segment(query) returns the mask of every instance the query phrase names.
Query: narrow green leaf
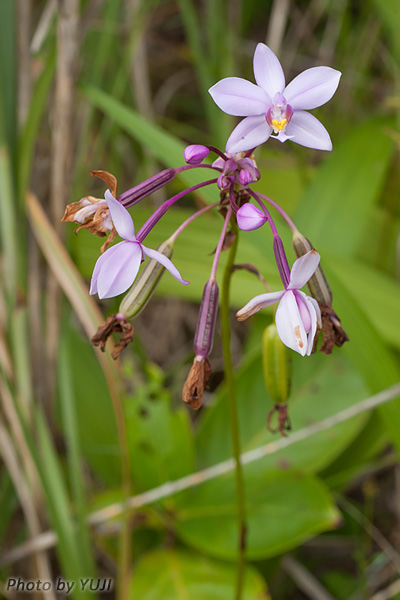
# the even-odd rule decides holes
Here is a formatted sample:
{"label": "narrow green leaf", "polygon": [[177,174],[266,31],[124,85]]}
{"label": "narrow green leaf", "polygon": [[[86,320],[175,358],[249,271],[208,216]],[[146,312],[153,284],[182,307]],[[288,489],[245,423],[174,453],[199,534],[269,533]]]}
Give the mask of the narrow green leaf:
{"label": "narrow green leaf", "polygon": [[87,513],[85,497],[85,491],[81,465],[81,452],[74,391],[72,381],[73,375],[71,370],[65,338],[62,338],[59,359],[59,390],[61,409],[68,454],[68,466],[71,488],[77,519],[78,528],[76,538],[80,548],[82,564],[81,568],[86,577],[95,577],[96,570],[94,558],[92,552],[89,531],[86,520]]}
{"label": "narrow green leaf", "polygon": [[370,211],[379,196],[395,146],[387,133],[389,122],[378,118],[374,118],[352,130],[341,143],[334,147],[334,151],[318,170],[296,211],[294,221],[301,232],[308,237],[316,248],[320,246],[343,256],[354,256],[358,248],[368,221]]}
{"label": "narrow green leaf", "polygon": [[[104,92],[92,86],[83,86],[82,90],[87,98],[125,131],[145,147],[163,164],[169,167],[174,168],[184,164],[184,154],[185,144],[153,123],[149,122],[141,115]],[[179,177],[186,185],[191,186],[205,180],[214,178],[214,172],[210,170],[211,174],[205,173],[206,169],[199,169],[195,171],[191,170],[182,172]],[[215,201],[215,191],[205,188],[196,193],[211,202]]]}

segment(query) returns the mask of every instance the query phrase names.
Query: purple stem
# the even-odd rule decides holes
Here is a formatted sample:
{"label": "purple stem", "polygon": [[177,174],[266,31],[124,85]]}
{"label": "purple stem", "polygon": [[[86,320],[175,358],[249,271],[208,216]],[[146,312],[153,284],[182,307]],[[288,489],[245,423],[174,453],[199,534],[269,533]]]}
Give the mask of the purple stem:
{"label": "purple stem", "polygon": [[213,208],[214,208],[220,204],[220,202],[216,202],[201,209],[193,214],[181,224],[171,236],[169,239],[173,243],[176,239],[185,228],[195,219],[199,216]]}
{"label": "purple stem", "polygon": [[179,200],[188,194],[201,188],[216,183],[218,179],[212,179],[198,184],[187,189],[179,193],[166,201],[154,211],[154,212],[144,224],[141,228],[136,236],[136,239],[138,242],[142,242],[151,230],[172,205]]}
{"label": "purple stem", "polygon": [[288,286],[290,278],[290,269],[284,249],[282,241],[277,231],[276,227],[270,214],[263,202],[255,192],[249,188],[248,191],[259,204],[267,218],[273,234],[273,247],[277,265],[281,278],[285,288],[285,290]]}
{"label": "purple stem", "polygon": [[272,205],[281,215],[285,220],[293,232],[297,231],[297,228],[287,213],[274,201],[268,197],[263,194],[259,193],[258,194],[258,195]]}
{"label": "purple stem", "polygon": [[218,155],[225,160],[228,160],[228,157],[221,151],[217,148],[213,146],[209,145],[206,145],[207,148],[212,152],[213,152]]}
{"label": "purple stem", "polygon": [[211,271],[210,276],[210,280],[215,279],[216,275],[217,268],[224,241],[229,223],[232,212],[231,206],[229,207],[226,215],[224,223],[218,243],[215,253]]}

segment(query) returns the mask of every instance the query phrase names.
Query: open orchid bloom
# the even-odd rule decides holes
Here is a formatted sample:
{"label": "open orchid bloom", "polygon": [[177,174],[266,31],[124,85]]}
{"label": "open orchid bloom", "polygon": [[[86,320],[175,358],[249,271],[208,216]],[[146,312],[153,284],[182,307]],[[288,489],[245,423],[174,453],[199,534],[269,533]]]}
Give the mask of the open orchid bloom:
{"label": "open orchid bloom", "polygon": [[227,142],[226,151],[232,153],[250,150],[265,142],[273,133],[277,134],[276,138],[283,142],[289,139],[303,146],[323,150],[332,150],[332,145],[329,134],[320,121],[306,111],[319,107],[329,101],[337,89],[341,75],[339,71],[324,66],[307,69],[286,86],[284,74],[279,60],[269,47],[259,42],[256,48],[253,65],[256,85],[244,79],[233,77],[223,79],[208,90],[216,104],[225,112],[231,115],[245,117],[233,131]]}
{"label": "open orchid bloom", "polygon": [[109,189],[105,193],[105,200],[108,206],[115,229],[123,241],[109,248],[97,261],[92,276],[90,294],[98,294],[101,299],[116,296],[126,291],[132,284],[135,279],[141,264],[146,256],[159,262],[179,281],[183,284],[189,284],[180,275],[177,269],[169,259],[158,251],[145,247],[135,236],[134,224],[129,213],[123,205],[115,199]]}
{"label": "open orchid bloom", "polygon": [[235,314],[240,322],[244,320],[261,309],[280,301],[276,314],[276,325],[279,336],[284,344],[302,355],[310,355],[312,350],[318,323],[321,328],[321,315],[317,301],[299,290],[306,284],[317,268],[321,257],[315,250],[311,251],[295,261],[291,270],[289,283],[286,289],[281,291],[262,294],[255,297],[244,307]]}

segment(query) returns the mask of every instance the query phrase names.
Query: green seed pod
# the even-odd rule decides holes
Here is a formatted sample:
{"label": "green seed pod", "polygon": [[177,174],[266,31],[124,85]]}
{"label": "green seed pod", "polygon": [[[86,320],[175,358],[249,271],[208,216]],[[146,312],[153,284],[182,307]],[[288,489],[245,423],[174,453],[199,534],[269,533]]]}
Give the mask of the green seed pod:
{"label": "green seed pod", "polygon": [[[317,300],[321,304],[332,305],[332,292],[322,269],[319,265],[315,272],[307,283],[307,287],[311,296]],[[294,232],[292,242],[295,253],[298,258],[302,256],[314,248],[313,247],[309,240],[298,231]]]}
{"label": "green seed pod", "polygon": [[292,370],[292,364],[288,349],[283,343],[280,338],[275,324],[270,324],[264,331],[262,339],[262,359],[265,384],[269,395],[276,404],[281,404],[286,402],[290,394]]}
{"label": "green seed pod", "polygon": [[[118,310],[126,318],[131,318],[137,316],[146,305],[152,296],[158,284],[165,269],[158,261],[151,259],[146,262],[144,267],[123,299]],[[157,250],[168,258],[171,258],[173,251],[173,244],[169,239],[158,246]]]}

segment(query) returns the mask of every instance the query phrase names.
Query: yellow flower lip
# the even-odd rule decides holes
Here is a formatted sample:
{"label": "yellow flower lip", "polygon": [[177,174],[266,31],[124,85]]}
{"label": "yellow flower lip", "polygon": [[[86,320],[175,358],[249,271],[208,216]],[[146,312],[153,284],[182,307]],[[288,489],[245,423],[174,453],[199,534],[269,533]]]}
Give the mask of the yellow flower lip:
{"label": "yellow flower lip", "polygon": [[274,133],[277,133],[281,131],[285,131],[286,127],[288,123],[288,118],[284,118],[279,120],[275,119],[271,119],[271,125],[274,130]]}

